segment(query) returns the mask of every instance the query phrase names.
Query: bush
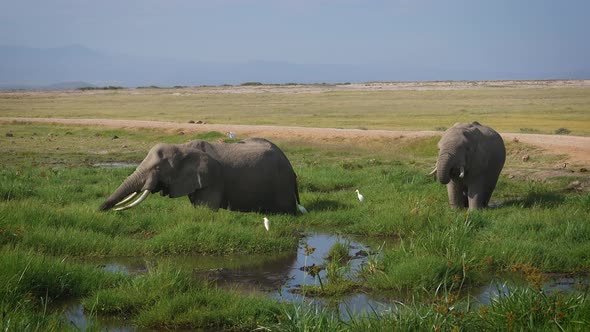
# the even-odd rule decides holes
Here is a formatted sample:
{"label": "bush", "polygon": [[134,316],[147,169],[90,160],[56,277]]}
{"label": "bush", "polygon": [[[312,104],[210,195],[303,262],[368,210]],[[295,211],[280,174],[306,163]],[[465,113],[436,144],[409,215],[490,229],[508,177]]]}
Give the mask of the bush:
{"label": "bush", "polygon": [[264,85],[260,82],[245,82],[240,84],[242,85],[240,86],[259,86]]}
{"label": "bush", "polygon": [[148,86],[138,86],[137,89],[161,89],[161,87],[155,85],[152,85]]}
{"label": "bush", "polygon": [[118,86],[108,86],[104,87],[82,87],[77,89],[80,90],[85,91],[90,90],[114,90],[125,89],[124,87]]}
{"label": "bush", "polygon": [[560,128],[555,131],[555,134],[563,135],[567,135],[571,133],[571,131],[569,129],[565,128]]}

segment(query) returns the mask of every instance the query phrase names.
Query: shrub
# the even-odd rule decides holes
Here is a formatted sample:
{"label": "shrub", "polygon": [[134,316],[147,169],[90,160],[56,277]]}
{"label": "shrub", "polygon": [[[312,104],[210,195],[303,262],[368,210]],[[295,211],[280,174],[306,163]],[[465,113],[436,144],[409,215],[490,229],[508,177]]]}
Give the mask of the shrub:
{"label": "shrub", "polygon": [[161,87],[155,85],[152,85],[148,86],[138,86],[137,89],[161,89]]}
{"label": "shrub", "polygon": [[569,129],[565,128],[560,128],[555,131],[555,134],[563,135],[567,135],[571,133],[571,131]]}
{"label": "shrub", "polygon": [[82,87],[77,89],[80,90],[85,91],[90,90],[112,90],[125,89],[124,87],[118,86],[108,86],[104,87]]}

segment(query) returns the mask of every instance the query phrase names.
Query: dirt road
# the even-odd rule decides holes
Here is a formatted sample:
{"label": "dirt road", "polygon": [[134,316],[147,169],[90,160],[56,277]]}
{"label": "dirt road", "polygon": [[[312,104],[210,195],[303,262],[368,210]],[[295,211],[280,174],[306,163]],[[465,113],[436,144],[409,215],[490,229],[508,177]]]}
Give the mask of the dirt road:
{"label": "dirt road", "polygon": [[[197,124],[134,120],[90,119],[35,118],[5,118],[0,118],[0,122],[20,122],[49,123],[71,125],[104,126],[114,128],[158,128],[166,130],[174,130],[187,132],[197,132],[218,131],[223,133],[231,131],[240,136],[257,136],[271,138],[291,138],[319,140],[342,138],[365,140],[403,137],[423,137],[441,135],[441,132],[433,131],[400,131],[318,128],[281,126],[226,125],[220,124]],[[549,154],[567,155],[566,161],[574,165],[585,166],[590,166],[590,137],[512,133],[500,133],[505,141],[517,139],[521,142],[539,147]]]}

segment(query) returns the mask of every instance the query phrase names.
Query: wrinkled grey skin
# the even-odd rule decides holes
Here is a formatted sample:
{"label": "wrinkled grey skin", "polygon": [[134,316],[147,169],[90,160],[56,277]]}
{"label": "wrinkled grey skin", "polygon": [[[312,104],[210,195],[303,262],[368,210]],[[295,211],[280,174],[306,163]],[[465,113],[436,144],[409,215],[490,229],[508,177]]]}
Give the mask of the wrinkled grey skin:
{"label": "wrinkled grey skin", "polygon": [[[477,122],[472,123],[457,123],[445,132],[438,144],[438,154],[436,176],[439,182],[447,185],[447,189],[450,205],[455,208],[467,207],[472,210],[487,207],[505,161],[506,155],[504,142],[500,135],[492,129]],[[461,166],[464,168],[464,177],[460,177]]]}
{"label": "wrinkled grey skin", "polygon": [[199,140],[183,144],[156,144],[138,167],[100,207],[101,211],[110,209],[131,193],[147,190],[152,193],[160,192],[162,196],[176,197],[187,196],[194,205],[203,205],[215,210],[221,208],[238,211],[256,211],[272,213],[295,213],[299,199],[296,176],[288,159],[278,147],[269,141],[259,138],[253,138],[233,144],[223,143],[211,143]]}

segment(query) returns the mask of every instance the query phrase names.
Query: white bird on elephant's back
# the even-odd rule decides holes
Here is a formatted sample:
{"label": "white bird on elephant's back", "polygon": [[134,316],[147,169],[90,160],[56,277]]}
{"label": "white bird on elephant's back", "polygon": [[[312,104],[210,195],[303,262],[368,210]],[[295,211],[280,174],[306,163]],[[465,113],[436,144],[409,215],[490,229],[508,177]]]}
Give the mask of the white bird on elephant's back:
{"label": "white bird on elephant's back", "polygon": [[356,189],[357,196],[360,202],[363,202],[364,200],[364,196],[360,193],[358,189]]}
{"label": "white bird on elephant's back", "polygon": [[265,227],[268,232],[269,230],[269,222],[268,218],[264,217],[263,219],[264,227]]}

